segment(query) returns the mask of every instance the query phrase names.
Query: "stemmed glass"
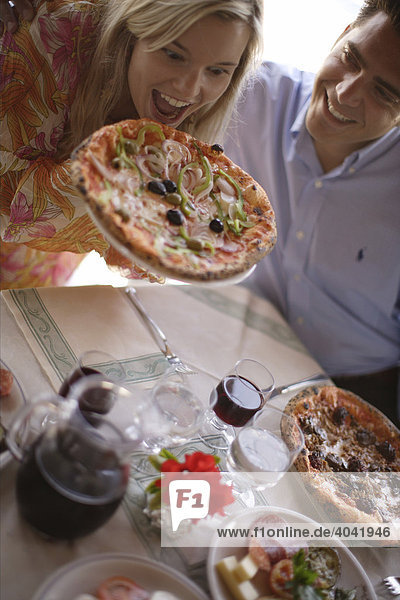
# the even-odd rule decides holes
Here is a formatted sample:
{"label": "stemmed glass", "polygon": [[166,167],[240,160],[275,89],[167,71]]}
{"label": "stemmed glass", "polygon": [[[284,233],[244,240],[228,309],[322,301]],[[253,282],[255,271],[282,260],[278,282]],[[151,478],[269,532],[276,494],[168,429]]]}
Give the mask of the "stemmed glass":
{"label": "stemmed glass", "polygon": [[205,416],[205,422],[200,432],[200,436],[205,444],[212,448],[226,450],[236,435],[235,428],[243,427],[265,405],[274,387],[274,378],[268,369],[258,361],[250,358],[245,358],[238,361],[214,387],[210,395],[210,404]]}
{"label": "stemmed glass", "polygon": [[238,431],[228,450],[227,457],[227,467],[229,471],[245,475],[246,482],[245,489],[250,489],[261,491],[276,485],[281,478],[290,468],[304,446],[304,437],[300,427],[294,418],[269,403],[258,413],[252,421]]}
{"label": "stemmed glass", "polygon": [[65,400],[76,400],[81,415],[95,428],[102,417],[105,417],[121,430],[128,439],[138,439],[138,431],[140,431],[140,439],[136,445],[137,448],[144,437],[144,432],[140,414],[142,409],[141,400],[133,392],[118,384],[103,378],[103,374],[92,374],[78,379],[70,386]]}
{"label": "stemmed glass", "polygon": [[121,362],[109,353],[99,350],[89,350],[82,353],[77,359],[75,364],[62,383],[58,393],[63,397],[67,397],[70,387],[81,378],[90,375],[102,375],[103,379],[116,383],[122,384],[126,378],[126,373]]}
{"label": "stemmed glass", "polygon": [[[152,389],[143,392],[140,412],[140,416],[143,435],[143,440],[140,448],[147,454],[157,453],[164,447],[170,447],[171,445],[183,443],[191,439],[201,426],[204,418],[204,405],[200,399],[200,389],[196,384],[198,379],[196,374],[185,374],[177,371],[171,366]],[[135,468],[140,472],[146,473],[153,472],[153,468],[147,458],[138,463]]]}

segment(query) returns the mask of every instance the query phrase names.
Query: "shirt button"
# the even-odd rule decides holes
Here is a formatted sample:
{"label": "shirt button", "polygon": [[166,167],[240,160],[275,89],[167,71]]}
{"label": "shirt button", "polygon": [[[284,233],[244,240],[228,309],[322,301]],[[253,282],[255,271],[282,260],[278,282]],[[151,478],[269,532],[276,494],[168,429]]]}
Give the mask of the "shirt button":
{"label": "shirt button", "polygon": [[304,321],[304,318],[300,316],[298,317],[297,317],[296,321],[298,325],[303,325]]}
{"label": "shirt button", "polygon": [[300,281],[301,277],[299,274],[295,274],[294,277],[294,278],[296,282]]}
{"label": "shirt button", "polygon": [[302,230],[298,230],[296,233],[296,238],[299,240],[303,240],[305,236],[304,232]]}
{"label": "shirt button", "polygon": [[319,189],[323,187],[323,182],[319,179],[314,182],[315,189]]}
{"label": "shirt button", "polygon": [[353,167],[350,167],[348,170],[348,171],[350,174],[354,174],[356,171],[357,170]]}

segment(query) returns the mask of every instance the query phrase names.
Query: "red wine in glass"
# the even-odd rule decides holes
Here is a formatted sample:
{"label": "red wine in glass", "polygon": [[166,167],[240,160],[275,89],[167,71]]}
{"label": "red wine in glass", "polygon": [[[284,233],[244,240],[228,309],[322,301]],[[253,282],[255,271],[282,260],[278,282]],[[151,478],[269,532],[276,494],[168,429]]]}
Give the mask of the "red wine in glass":
{"label": "red wine in glass", "polygon": [[117,383],[122,383],[126,377],[126,373],[123,366],[120,361],[107,352],[100,350],[89,350],[82,353],[78,358],[72,370],[66,377],[61,385],[58,394],[64,397],[68,396],[71,386],[82,378],[91,375],[101,375],[104,380],[111,381]]}
{"label": "red wine in glass", "polygon": [[232,375],[228,375],[222,379],[216,388],[212,391],[211,398],[211,405],[215,413],[221,420],[230,425],[237,427],[244,426],[263,405],[264,401],[264,396],[260,389],[250,381],[242,377]]}
{"label": "red wine in glass", "polygon": [[[108,413],[114,404],[114,394],[112,390],[104,389],[99,386],[91,386],[88,390],[82,389],[77,398],[80,410],[84,416],[90,420],[90,413],[94,413],[103,415]],[[62,384],[58,394],[66,398],[69,394],[72,386],[84,377],[89,377],[94,375],[101,376],[102,380],[108,380],[101,372],[89,367],[77,367]]]}
{"label": "red wine in glass", "polygon": [[[108,382],[120,382],[124,381],[126,374],[122,364],[118,360],[108,353],[100,350],[89,350],[82,353],[78,358],[75,366],[62,383],[58,393],[63,397],[69,397],[72,387],[81,380],[91,376],[96,375]],[[90,412],[101,414],[106,414],[112,407],[114,399],[113,393],[100,385],[94,385],[85,390],[81,386],[79,397],[77,397],[81,411],[85,413]]]}
{"label": "red wine in glass", "polygon": [[[127,479],[126,470],[115,453],[109,449],[105,452],[101,452],[74,429],[67,428],[58,432],[56,437],[52,436],[38,438],[26,454],[17,474],[16,491],[18,506],[21,514],[33,528],[50,538],[69,540],[89,534],[104,524],[112,515],[121,503],[126,487]],[[82,458],[85,464],[85,472],[82,473]]]}
{"label": "red wine in glass", "polygon": [[76,382],[83,377],[91,375],[99,375],[103,374],[100,371],[90,367],[82,366],[77,366],[64,380],[61,385],[58,394],[66,399],[72,385]]}

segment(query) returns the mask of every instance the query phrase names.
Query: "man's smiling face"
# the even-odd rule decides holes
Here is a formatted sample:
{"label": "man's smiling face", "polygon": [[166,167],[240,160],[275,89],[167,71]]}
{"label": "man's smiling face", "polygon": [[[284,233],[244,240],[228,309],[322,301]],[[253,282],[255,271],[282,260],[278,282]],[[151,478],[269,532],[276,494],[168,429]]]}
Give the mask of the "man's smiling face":
{"label": "man's smiling face", "polygon": [[337,42],[317,74],[310,104],[306,118],[306,126],[314,141],[315,148],[323,166],[330,168],[339,164],[352,152],[382,136],[395,126],[400,124],[400,37],[393,28],[387,15],[383,12],[379,12],[358,26],[347,30]]}

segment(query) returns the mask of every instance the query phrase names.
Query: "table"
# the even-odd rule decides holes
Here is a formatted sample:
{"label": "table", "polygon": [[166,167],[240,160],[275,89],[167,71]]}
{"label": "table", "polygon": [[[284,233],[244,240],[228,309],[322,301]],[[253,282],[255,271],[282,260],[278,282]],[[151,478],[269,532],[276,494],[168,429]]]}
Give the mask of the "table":
{"label": "table", "polygon": [[[2,292],[0,308],[1,328],[1,357],[9,365],[31,401],[57,388],[74,357],[84,350],[95,347],[106,349],[123,361],[132,380],[157,378],[163,357],[121,290],[106,285],[74,288],[51,288]],[[267,302],[254,296],[241,286],[214,288],[187,286],[151,286],[139,288],[139,295],[155,319],[165,331],[172,346],[184,359],[211,374],[219,377],[238,357],[251,356],[267,364],[275,376],[277,386],[318,372],[319,367],[274,308]],[[72,543],[44,541],[20,519],[16,507],[14,491],[17,463],[13,460],[1,471],[1,580],[0,597],[5,600],[28,600],[41,583],[55,570],[71,560],[101,552],[126,552],[151,557],[184,571],[207,591],[203,553],[188,560],[188,553],[160,547],[158,532],[150,527],[133,490],[109,522],[95,533]],[[372,581],[400,570],[400,549],[355,548],[354,553],[366,569]]]}

